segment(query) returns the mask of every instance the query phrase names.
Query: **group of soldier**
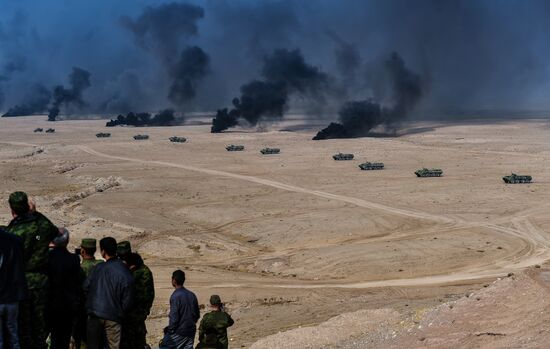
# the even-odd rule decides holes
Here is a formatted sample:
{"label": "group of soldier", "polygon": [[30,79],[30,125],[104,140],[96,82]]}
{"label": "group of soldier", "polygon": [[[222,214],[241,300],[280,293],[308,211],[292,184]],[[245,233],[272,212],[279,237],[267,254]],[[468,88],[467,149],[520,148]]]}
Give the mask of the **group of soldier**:
{"label": "group of soldier", "polygon": [[[96,259],[97,239],[84,238],[75,253],[68,252],[69,232],[64,228],[58,228],[46,217],[36,210],[36,206],[24,192],[13,192],[9,198],[9,204],[13,218],[7,227],[0,227],[0,349],[63,349],[74,348],[103,349],[134,349],[149,348],[146,341],[146,321],[155,298],[153,275],[139,254],[133,252],[129,241],[116,242],[111,236],[100,239],[99,246],[102,259]],[[168,349],[192,349],[199,313],[196,296],[184,287],[185,275],[180,269],[172,274],[172,284],[175,290],[170,300],[170,320],[160,347]],[[199,348],[228,349],[227,328],[234,322],[224,310],[219,296],[213,295],[210,300],[212,311],[204,316],[199,329]]]}

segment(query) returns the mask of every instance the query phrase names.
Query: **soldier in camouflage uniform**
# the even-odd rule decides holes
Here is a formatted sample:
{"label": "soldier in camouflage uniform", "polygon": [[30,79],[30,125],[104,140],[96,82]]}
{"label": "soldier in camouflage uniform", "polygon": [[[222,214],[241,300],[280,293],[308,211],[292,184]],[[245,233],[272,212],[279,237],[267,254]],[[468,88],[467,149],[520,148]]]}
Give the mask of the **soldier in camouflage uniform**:
{"label": "soldier in camouflage uniform", "polygon": [[11,209],[13,218],[6,230],[20,237],[23,242],[23,255],[25,267],[25,271],[29,292],[29,298],[21,303],[20,310],[20,335],[21,347],[25,349],[46,349],[47,330],[45,316],[48,287],[47,265],[48,261],[48,248],[50,243],[59,233],[58,228],[42,214],[31,210],[27,194],[23,192],[14,192],[9,197],[9,205]]}
{"label": "soldier in camouflage uniform", "polygon": [[122,338],[121,349],[142,349],[148,347],[146,341],[146,336],[147,332],[145,322],[152,306],[155,296],[153,276],[151,271],[144,263],[139,253],[130,253],[125,255],[124,262],[127,264],[135,280],[135,294],[134,303],[122,326]]}
{"label": "soldier in camouflage uniform", "polygon": [[220,297],[217,295],[211,295],[210,302],[212,311],[204,315],[199,328],[199,343],[195,349],[228,349],[228,345],[227,328],[232,326],[234,322],[230,315],[225,312],[223,304]]}

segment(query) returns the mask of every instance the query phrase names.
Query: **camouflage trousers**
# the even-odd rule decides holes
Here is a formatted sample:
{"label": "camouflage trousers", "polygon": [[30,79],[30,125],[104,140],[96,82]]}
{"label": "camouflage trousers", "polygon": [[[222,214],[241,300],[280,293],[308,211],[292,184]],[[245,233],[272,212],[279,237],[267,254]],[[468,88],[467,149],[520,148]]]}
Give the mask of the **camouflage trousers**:
{"label": "camouflage trousers", "polygon": [[131,318],[124,321],[122,327],[121,349],[140,349],[145,348],[146,344],[146,338],[147,332],[145,322],[146,318]]}
{"label": "camouflage trousers", "polygon": [[19,328],[21,349],[46,349],[47,347],[46,342],[48,334],[45,315],[46,311],[47,292],[47,288],[38,288],[34,289],[29,289],[28,299],[24,301],[20,302],[20,307]]}

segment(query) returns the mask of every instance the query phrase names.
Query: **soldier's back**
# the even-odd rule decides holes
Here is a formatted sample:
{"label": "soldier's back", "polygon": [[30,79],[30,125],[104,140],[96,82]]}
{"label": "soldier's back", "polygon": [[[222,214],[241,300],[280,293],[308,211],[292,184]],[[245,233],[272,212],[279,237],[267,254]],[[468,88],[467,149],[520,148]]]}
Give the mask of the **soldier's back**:
{"label": "soldier's back", "polygon": [[103,262],[102,260],[98,260],[94,258],[95,259],[84,259],[81,264],[81,268],[84,274],[85,278],[87,278],[90,274],[94,267]]}

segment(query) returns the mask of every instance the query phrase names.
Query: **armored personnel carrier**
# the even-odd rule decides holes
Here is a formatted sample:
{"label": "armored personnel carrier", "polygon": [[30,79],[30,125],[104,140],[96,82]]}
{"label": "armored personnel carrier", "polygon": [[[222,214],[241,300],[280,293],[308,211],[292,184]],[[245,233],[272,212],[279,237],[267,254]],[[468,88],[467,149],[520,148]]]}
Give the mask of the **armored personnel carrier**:
{"label": "armored personnel carrier", "polygon": [[188,140],[184,137],[180,137],[174,136],[169,138],[170,142],[179,143],[184,143]]}
{"label": "armored personnel carrier", "polygon": [[443,173],[444,172],[440,169],[432,169],[422,168],[422,169],[415,171],[416,176],[419,177],[441,177]]}
{"label": "armored personnel carrier", "polygon": [[136,140],[145,140],[149,139],[149,135],[144,135],[138,134],[133,137],[135,141]]}
{"label": "armored personnel carrier", "polygon": [[380,170],[384,169],[384,164],[382,163],[376,163],[366,162],[361,164],[360,163],[359,168],[362,170]]}
{"label": "armored personnel carrier", "polygon": [[34,129],[35,134],[37,132],[43,132],[43,128],[38,128]]}
{"label": "armored personnel carrier", "polygon": [[229,151],[242,151],[244,150],[244,146],[242,145],[232,145],[234,144],[226,146],[226,150]]}
{"label": "armored personnel carrier", "polygon": [[349,160],[353,160],[355,155],[351,154],[338,153],[338,154],[333,155],[333,159],[339,161]]}
{"label": "armored personnel carrier", "polygon": [[265,148],[260,151],[260,152],[265,155],[268,154],[278,154],[280,153],[280,149],[278,148]]}
{"label": "armored personnel carrier", "polygon": [[503,177],[503,181],[508,184],[528,183],[531,183],[532,179],[532,177],[528,175],[518,175],[514,173],[511,174],[511,175]]}
{"label": "armored personnel carrier", "polygon": [[96,136],[98,138],[107,138],[111,136],[111,134],[109,133],[97,133]]}
{"label": "armored personnel carrier", "polygon": [[49,133],[55,133],[55,129],[51,128],[49,128],[44,132]]}

